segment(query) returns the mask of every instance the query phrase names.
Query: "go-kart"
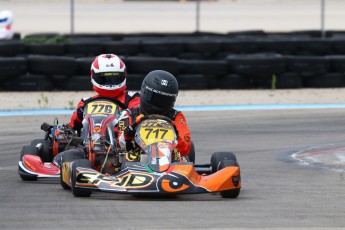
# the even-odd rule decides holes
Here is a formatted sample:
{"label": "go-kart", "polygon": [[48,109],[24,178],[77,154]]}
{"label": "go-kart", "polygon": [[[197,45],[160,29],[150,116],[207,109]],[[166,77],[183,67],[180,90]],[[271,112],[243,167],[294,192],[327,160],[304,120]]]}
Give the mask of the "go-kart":
{"label": "go-kart", "polygon": [[[121,167],[120,171],[112,173],[106,173],[92,168],[92,164],[89,160],[81,159],[67,162],[63,162],[60,181],[63,188],[70,188],[74,196],[79,197],[88,197],[95,191],[114,193],[123,193],[135,195],[142,194],[187,194],[220,192],[221,196],[227,198],[235,198],[239,195],[241,187],[240,170],[236,157],[232,152],[219,152],[213,153],[210,164],[197,165],[184,160],[176,149],[177,143],[177,134],[172,121],[168,118],[158,115],[149,115],[136,120],[132,127],[135,132],[135,141],[137,148],[132,151],[124,153],[117,151],[112,152],[121,163]],[[113,150],[116,144],[110,137],[110,146]]]}
{"label": "go-kart", "polygon": [[[61,161],[72,161],[78,159],[88,159],[91,163],[93,168],[97,170],[101,168],[100,163],[106,152],[112,150],[107,147],[111,144],[104,140],[116,139],[116,129],[119,115],[124,106],[121,102],[114,99],[102,98],[98,98],[87,101],[84,110],[83,128],[80,133],[70,128],[63,125],[59,125],[56,118],[53,125],[42,124],[41,129],[46,132],[44,139],[33,140],[30,146],[24,146],[21,152],[18,171],[22,180],[29,181],[37,180],[37,178],[60,178],[60,171]],[[103,165],[103,167],[110,168],[111,165]],[[109,134],[113,136],[109,139],[110,136],[104,137]],[[111,133],[106,131],[111,129]]]}

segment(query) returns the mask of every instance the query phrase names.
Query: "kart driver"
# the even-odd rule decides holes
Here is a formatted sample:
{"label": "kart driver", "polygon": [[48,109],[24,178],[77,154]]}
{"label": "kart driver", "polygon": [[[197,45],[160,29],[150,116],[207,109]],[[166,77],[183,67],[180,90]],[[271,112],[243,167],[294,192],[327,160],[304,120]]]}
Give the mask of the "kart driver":
{"label": "kart driver", "polygon": [[155,70],[147,74],[142,83],[140,94],[140,105],[136,108],[130,108],[123,111],[119,119],[119,128],[123,131],[120,137],[120,146],[128,151],[132,150],[134,148],[133,143],[135,131],[130,129],[130,127],[138,116],[154,114],[164,115],[174,121],[178,135],[178,142],[177,149],[182,157],[190,153],[192,144],[190,133],[184,114],[180,111],[178,111],[173,108],[178,92],[178,83],[175,77],[171,73],[161,70]]}
{"label": "kart driver", "polygon": [[93,85],[93,90],[97,92],[97,95],[88,98],[84,98],[78,103],[77,107],[72,116],[69,125],[72,129],[80,131],[82,127],[82,123],[83,117],[84,107],[87,102],[93,99],[101,97],[112,98],[118,100],[124,104],[125,108],[129,108],[138,107],[140,102],[139,93],[132,92],[126,90],[126,82],[127,74],[126,67],[124,63],[117,55],[113,54],[102,54],[97,56],[91,65],[91,81]]}

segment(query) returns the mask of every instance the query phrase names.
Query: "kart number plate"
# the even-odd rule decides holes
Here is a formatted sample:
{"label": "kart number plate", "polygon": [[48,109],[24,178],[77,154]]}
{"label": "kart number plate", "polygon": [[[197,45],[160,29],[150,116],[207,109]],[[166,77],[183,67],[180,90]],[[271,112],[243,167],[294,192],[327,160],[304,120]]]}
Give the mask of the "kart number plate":
{"label": "kart number plate", "polygon": [[105,101],[97,101],[93,102],[90,102],[87,107],[87,114],[115,114],[115,113],[117,106],[116,104],[111,102]]}

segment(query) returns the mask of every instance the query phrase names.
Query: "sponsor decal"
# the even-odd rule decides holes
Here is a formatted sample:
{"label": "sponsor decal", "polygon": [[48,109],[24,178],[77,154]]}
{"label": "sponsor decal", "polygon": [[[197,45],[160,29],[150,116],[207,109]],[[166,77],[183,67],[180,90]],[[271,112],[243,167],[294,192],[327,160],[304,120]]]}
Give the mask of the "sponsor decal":
{"label": "sponsor decal", "polygon": [[177,97],[177,94],[173,94],[164,92],[151,88],[147,86],[146,85],[146,89],[152,92],[162,95],[172,97]]}
{"label": "sponsor decal", "polygon": [[232,181],[235,187],[238,187],[240,180],[240,176],[232,176]]}
{"label": "sponsor decal", "polygon": [[135,189],[148,187],[154,180],[153,176],[149,174],[141,172],[129,173],[122,175],[124,176],[114,178],[114,179],[103,175],[103,174],[97,172],[80,170],[77,174],[77,182],[79,186],[85,185],[89,186],[92,185],[101,188],[114,188]]}
{"label": "sponsor decal", "polygon": [[161,80],[161,85],[166,86],[168,86],[168,81],[164,79]]}
{"label": "sponsor decal", "polygon": [[93,133],[100,133],[101,131],[101,127],[99,126],[95,126],[93,129]]}
{"label": "sponsor decal", "polygon": [[32,164],[31,165],[29,161],[25,160],[24,163],[30,170],[35,171],[36,171],[36,169]]}

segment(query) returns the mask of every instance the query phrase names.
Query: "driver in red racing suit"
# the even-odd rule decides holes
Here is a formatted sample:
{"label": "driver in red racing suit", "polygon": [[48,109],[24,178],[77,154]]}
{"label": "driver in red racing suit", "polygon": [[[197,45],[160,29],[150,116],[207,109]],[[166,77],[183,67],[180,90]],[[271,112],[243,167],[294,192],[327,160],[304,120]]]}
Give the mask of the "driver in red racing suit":
{"label": "driver in red racing suit", "polygon": [[155,70],[148,74],[143,81],[140,93],[140,104],[138,108],[130,108],[124,111],[120,117],[119,128],[123,131],[120,137],[120,145],[128,151],[134,147],[132,142],[134,138],[135,132],[134,130],[130,130],[130,127],[138,116],[154,114],[163,115],[173,120],[178,133],[178,142],[177,149],[182,157],[190,153],[192,147],[190,132],[184,114],[180,111],[178,111],[173,108],[178,92],[178,84],[176,78],[171,74],[162,70]]}
{"label": "driver in red racing suit", "polygon": [[140,100],[139,93],[132,92],[126,90],[126,82],[127,74],[126,67],[124,63],[117,55],[113,54],[101,54],[95,58],[91,66],[91,81],[93,85],[93,90],[99,94],[89,98],[84,98],[78,103],[77,107],[72,116],[69,125],[72,129],[81,131],[82,124],[84,108],[85,104],[90,100],[101,97],[106,98],[112,98],[117,100],[121,102],[125,105],[125,108],[129,108],[138,107]]}

